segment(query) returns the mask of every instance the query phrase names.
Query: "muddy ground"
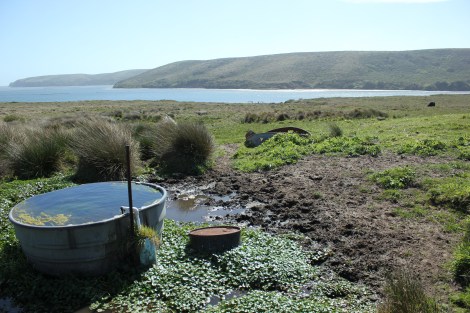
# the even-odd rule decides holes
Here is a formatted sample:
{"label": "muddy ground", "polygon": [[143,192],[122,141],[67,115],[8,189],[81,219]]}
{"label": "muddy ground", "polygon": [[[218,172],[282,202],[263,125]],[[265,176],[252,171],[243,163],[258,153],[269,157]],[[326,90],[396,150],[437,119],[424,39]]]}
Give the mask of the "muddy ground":
{"label": "muddy ground", "polygon": [[385,273],[394,267],[407,268],[420,276],[427,288],[438,296],[445,296],[439,289],[440,282],[449,280],[449,273],[444,264],[451,259],[452,251],[459,240],[459,235],[445,232],[442,226],[424,218],[417,219],[403,218],[394,213],[397,205],[385,200],[380,200],[381,189],[367,180],[367,170],[375,171],[397,166],[412,165],[423,163],[441,163],[445,160],[388,154],[377,157],[362,156],[353,158],[312,155],[304,158],[296,164],[286,166],[267,172],[243,173],[233,170],[230,165],[230,158],[236,150],[236,145],[225,146],[226,153],[217,162],[212,170],[199,177],[172,178],[160,183],[164,186],[183,189],[193,186],[202,186],[212,183],[213,188],[209,192],[220,195],[236,194],[223,206],[248,207],[245,212],[234,217],[237,222],[261,227],[271,232],[282,232],[286,230],[293,230],[304,234],[332,252],[324,264],[330,267],[341,276],[351,281],[365,284],[378,291],[383,284]]}

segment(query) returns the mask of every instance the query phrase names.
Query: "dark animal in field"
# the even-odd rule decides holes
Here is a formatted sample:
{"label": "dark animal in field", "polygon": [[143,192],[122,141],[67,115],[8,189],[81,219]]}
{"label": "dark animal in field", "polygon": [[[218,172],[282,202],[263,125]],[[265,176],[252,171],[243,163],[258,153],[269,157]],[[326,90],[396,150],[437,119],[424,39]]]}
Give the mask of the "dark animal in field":
{"label": "dark animal in field", "polygon": [[428,102],[430,103],[426,106],[431,107],[435,107],[436,103],[434,102]]}

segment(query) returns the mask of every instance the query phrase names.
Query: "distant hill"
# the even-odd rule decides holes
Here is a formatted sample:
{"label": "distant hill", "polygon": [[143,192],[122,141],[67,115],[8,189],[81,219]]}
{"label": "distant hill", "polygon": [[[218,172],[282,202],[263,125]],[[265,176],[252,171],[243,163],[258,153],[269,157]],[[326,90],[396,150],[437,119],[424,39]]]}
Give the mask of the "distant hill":
{"label": "distant hill", "polygon": [[136,69],[134,70],[126,70],[113,73],[97,74],[92,75],[88,74],[74,74],[54,75],[31,77],[17,80],[9,85],[11,87],[34,87],[57,86],[69,86],[104,85],[113,85],[117,82],[142,73],[148,70],[144,69]]}
{"label": "distant hill", "polygon": [[168,64],[118,82],[113,87],[118,88],[213,88],[248,89],[289,89],[318,88],[359,89],[401,89],[424,90],[470,90],[470,49],[436,49],[432,50],[400,51],[392,52],[385,51],[381,52],[352,51],[332,52],[295,53],[236,58],[228,58],[200,61],[184,61]]}

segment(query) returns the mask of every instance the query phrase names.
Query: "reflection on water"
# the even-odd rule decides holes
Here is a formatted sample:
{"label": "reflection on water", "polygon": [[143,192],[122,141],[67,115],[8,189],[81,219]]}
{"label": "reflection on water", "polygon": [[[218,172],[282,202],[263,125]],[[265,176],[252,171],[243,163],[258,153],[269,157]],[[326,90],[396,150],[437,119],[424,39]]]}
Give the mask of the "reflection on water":
{"label": "reflection on water", "polygon": [[9,298],[0,298],[0,312],[17,313],[22,312],[22,309],[19,308],[14,305],[13,301]]}
{"label": "reflection on water", "polygon": [[[170,198],[167,203],[166,217],[177,221],[188,222],[210,222],[227,215],[232,215],[244,212],[244,208],[230,206],[229,201],[236,195],[235,193],[223,196],[209,196],[202,193],[193,193],[196,191],[192,191],[192,193],[182,193]],[[211,203],[216,203],[216,205],[211,205]]]}
{"label": "reflection on water", "polygon": [[[84,184],[34,196],[16,205],[12,210],[12,215],[14,219],[25,224],[41,226],[76,225],[86,223],[101,221],[122,214],[120,208],[129,205],[127,187],[127,183],[121,182],[104,182],[98,183]],[[132,189],[133,201],[133,206],[140,208],[151,204],[160,199],[163,195],[158,189],[145,185],[133,183]]]}

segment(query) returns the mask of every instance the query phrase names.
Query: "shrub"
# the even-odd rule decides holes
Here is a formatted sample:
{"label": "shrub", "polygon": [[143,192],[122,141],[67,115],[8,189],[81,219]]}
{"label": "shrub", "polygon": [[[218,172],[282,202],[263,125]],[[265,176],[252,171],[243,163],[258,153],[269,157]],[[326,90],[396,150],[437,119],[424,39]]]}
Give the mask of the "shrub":
{"label": "shrub", "polygon": [[263,123],[264,124],[271,123],[269,122],[273,122],[277,119],[276,118],[273,112],[268,112],[266,113],[262,113],[262,115],[260,117],[259,122]]}
{"label": "shrub", "polygon": [[164,172],[170,173],[199,174],[208,168],[210,160],[215,148],[213,138],[205,126],[202,124],[187,122],[177,124],[167,120],[158,124],[154,138],[153,149],[153,153],[156,157],[156,161],[161,167]]}
{"label": "shrub", "polygon": [[277,115],[276,120],[277,121],[284,121],[290,119],[289,115],[286,113],[281,113]]}
{"label": "shrub", "polygon": [[24,118],[20,116],[13,114],[9,114],[11,115],[7,115],[3,118],[4,122],[10,123],[11,122],[17,121],[22,122],[24,121]]}
{"label": "shrub", "polygon": [[342,130],[337,124],[333,123],[331,124],[329,124],[329,136],[332,137],[341,137],[343,135],[343,131]]}
{"label": "shrub", "polygon": [[375,173],[370,176],[370,180],[371,179],[383,188],[388,189],[402,189],[413,186],[415,183],[415,178],[416,174],[411,168],[407,167],[396,167],[398,168],[393,168],[380,172]]}
{"label": "shrub", "polygon": [[135,172],[139,166],[138,149],[138,143],[132,139],[130,128],[124,126],[97,119],[78,122],[71,143],[72,148],[78,158],[78,165],[75,176],[75,179],[81,182],[106,181],[109,180],[124,180],[126,176],[126,157],[125,146],[130,144],[131,152],[131,171]]}
{"label": "shrub", "polygon": [[355,109],[352,111],[344,114],[346,118],[354,119],[367,118],[376,117],[380,117],[384,118],[388,117],[388,114],[375,109]]}
{"label": "shrub", "polygon": [[6,153],[6,157],[14,175],[22,179],[41,177],[48,177],[52,174],[60,169],[65,156],[66,151],[69,138],[63,131],[52,129],[29,129],[24,131],[23,135],[17,135],[16,139],[9,142]]}
{"label": "shrub", "polygon": [[418,278],[405,271],[400,270],[390,274],[387,276],[384,291],[385,298],[382,304],[378,308],[377,313],[418,313],[434,313],[443,312],[435,300],[429,297],[425,294],[423,286]]}
{"label": "shrub", "polygon": [[254,123],[259,121],[259,116],[257,114],[253,113],[246,113],[244,119],[243,118],[242,123]]}
{"label": "shrub", "polygon": [[304,120],[306,118],[306,114],[302,111],[299,111],[296,116],[296,119],[299,120]]}
{"label": "shrub", "polygon": [[323,116],[324,116],[324,113],[323,112],[319,110],[314,110],[316,111],[308,112],[306,115],[309,120],[318,119]]}

